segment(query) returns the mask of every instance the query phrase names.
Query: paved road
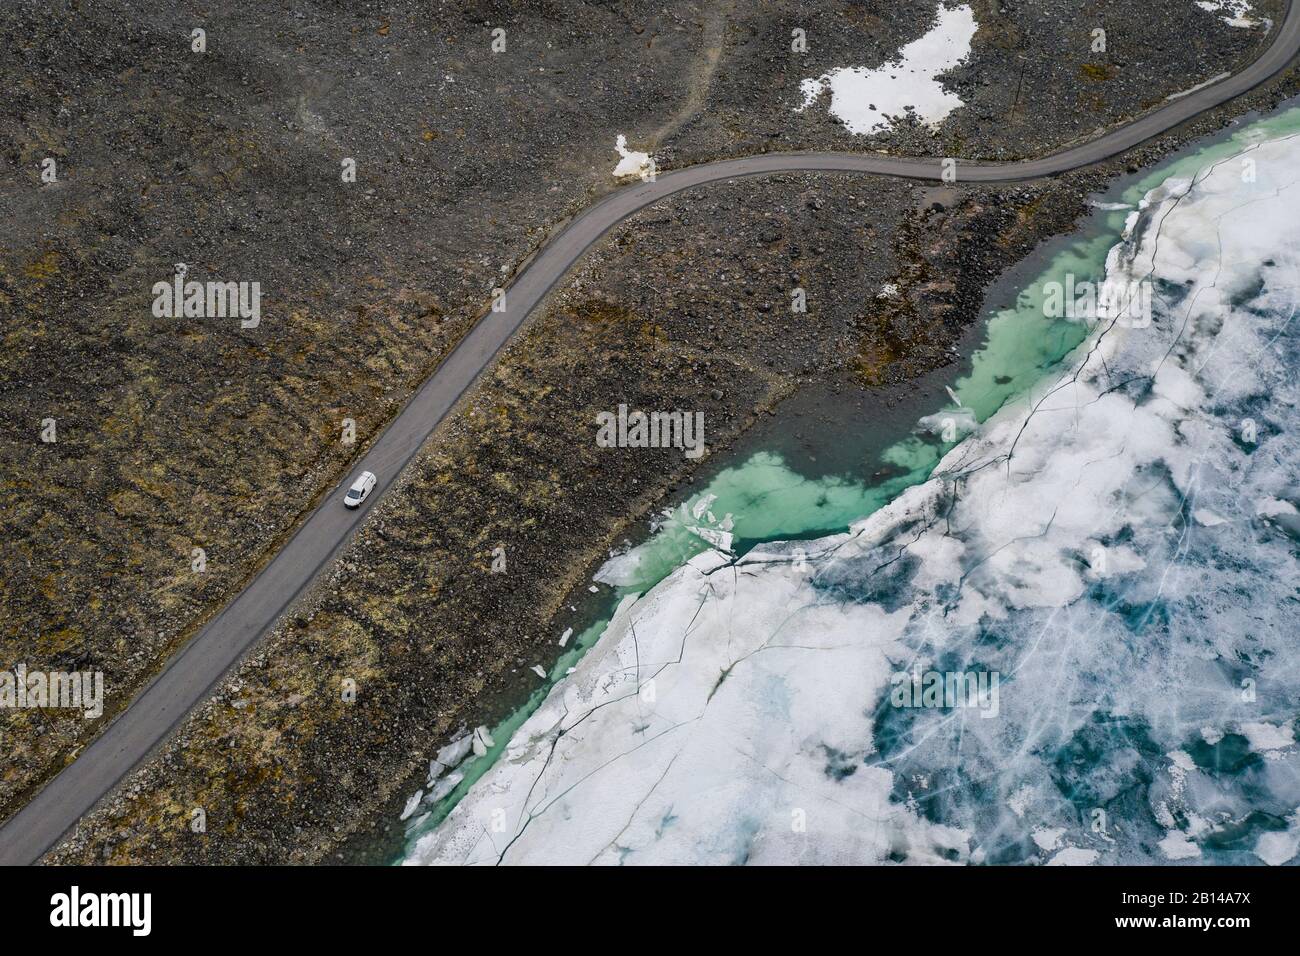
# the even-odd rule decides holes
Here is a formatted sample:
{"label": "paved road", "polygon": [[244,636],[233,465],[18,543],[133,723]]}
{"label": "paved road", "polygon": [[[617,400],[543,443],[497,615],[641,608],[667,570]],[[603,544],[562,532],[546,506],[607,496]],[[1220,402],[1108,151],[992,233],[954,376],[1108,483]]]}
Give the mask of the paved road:
{"label": "paved road", "polygon": [[[940,161],[844,153],[783,153],[720,161],[661,174],[655,182],[626,187],[597,202],[546,245],[507,291],[505,311],[485,316],[421,387],[351,471],[370,470],[379,477],[378,489],[361,509],[349,511],[340,503],[351,474],[328,495],[263,571],[211,621],[91,744],[0,830],[0,865],[32,864],[174,730],[190,710],[204,699],[232,666],[266,634],[323,569],[345,548],[367,513],[422,446],[428,436],[577,259],[608,231],[643,207],[686,189],[720,181],[785,171],[846,171],[927,180],[941,179]],[[1112,157],[1246,91],[1275,75],[1300,51],[1300,5],[1290,4],[1267,52],[1239,74],[1185,96],[1092,141],[1040,159],[1004,164],[958,164],[958,181],[998,183],[1028,180],[1068,171]]]}

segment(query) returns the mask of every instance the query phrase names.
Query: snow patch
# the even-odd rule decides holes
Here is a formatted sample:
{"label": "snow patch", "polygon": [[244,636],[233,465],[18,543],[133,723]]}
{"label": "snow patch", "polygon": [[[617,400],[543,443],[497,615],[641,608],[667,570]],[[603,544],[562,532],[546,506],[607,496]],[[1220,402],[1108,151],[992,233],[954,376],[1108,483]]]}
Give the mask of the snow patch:
{"label": "snow patch", "polygon": [[868,134],[880,132],[910,113],[927,126],[935,126],[964,102],[959,97],[945,91],[937,77],[962,63],[970,53],[971,42],[978,28],[972,7],[939,7],[936,26],[918,39],[902,47],[894,60],[876,68],[856,67],[835,68],[819,77],[801,80],[803,102],[795,111],[802,112],[814,104],[829,90],[830,96],[829,112],[854,134]]}
{"label": "snow patch", "polygon": [[1260,21],[1247,16],[1251,11],[1249,0],[1197,0],[1196,5],[1202,9],[1219,15],[1221,20],[1231,26],[1241,28],[1249,28],[1257,25]]}
{"label": "snow patch", "polygon": [[622,158],[612,172],[613,178],[621,178],[646,175],[652,167],[652,162],[649,154],[645,152],[628,150],[626,135],[618,134],[616,141],[615,149]]}

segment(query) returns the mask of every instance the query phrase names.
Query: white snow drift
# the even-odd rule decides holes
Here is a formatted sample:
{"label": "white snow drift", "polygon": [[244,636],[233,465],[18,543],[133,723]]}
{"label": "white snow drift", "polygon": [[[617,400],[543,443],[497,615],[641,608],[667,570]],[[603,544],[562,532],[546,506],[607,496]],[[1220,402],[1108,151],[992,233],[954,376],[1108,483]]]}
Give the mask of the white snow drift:
{"label": "white snow drift", "polygon": [[978,28],[971,6],[938,8],[936,25],[920,38],[901,48],[896,59],[877,68],[847,67],[834,69],[816,78],[805,79],[800,83],[804,103],[795,111],[802,111],[813,105],[829,90],[830,96],[829,112],[855,134],[877,133],[911,111],[924,124],[936,125],[963,102],[959,97],[944,90],[937,77],[961,63],[969,55],[971,42]]}

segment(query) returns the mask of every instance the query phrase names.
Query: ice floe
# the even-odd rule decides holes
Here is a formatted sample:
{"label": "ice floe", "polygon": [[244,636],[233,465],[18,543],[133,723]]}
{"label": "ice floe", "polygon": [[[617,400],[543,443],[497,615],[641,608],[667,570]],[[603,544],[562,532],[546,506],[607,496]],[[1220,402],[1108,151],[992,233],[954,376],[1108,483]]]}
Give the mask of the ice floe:
{"label": "ice floe", "polygon": [[1300,813],[1290,815],[1287,821],[1288,825],[1285,830],[1267,832],[1261,835],[1254,849],[1255,855],[1269,865],[1279,866],[1291,861],[1300,850]]}

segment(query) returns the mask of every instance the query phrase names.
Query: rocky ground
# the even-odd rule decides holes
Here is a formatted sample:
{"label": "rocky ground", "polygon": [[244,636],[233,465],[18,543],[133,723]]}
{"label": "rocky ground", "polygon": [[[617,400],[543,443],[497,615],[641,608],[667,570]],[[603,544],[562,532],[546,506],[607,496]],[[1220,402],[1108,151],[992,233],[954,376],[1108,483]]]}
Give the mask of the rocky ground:
{"label": "rocky ground", "polygon": [[[198,10],[130,0],[89,5],[8,4],[0,18],[0,81],[7,93],[0,124],[4,216],[0,218],[0,307],[5,315],[0,381],[0,529],[0,660],[41,669],[103,669],[111,714],[258,565],[484,308],[491,292],[554,224],[611,181],[614,137],[623,123],[652,121],[660,106],[688,95],[676,65],[695,60],[699,35],[658,5],[546,4],[389,5],[294,4],[293,10],[252,2]],[[0,774],[0,816],[100,725],[63,713],[26,711],[0,717],[7,756]],[[150,288],[170,278],[178,261],[198,280],[257,281],[263,294],[261,324],[250,330],[229,319],[155,319]],[[490,23],[506,24],[506,52],[492,54]],[[206,53],[191,50],[190,30],[205,29]],[[357,444],[341,442],[343,420],[355,420]],[[356,160],[356,182],[342,181],[344,158]],[[56,420],[56,443],[39,440],[48,418]],[[205,572],[191,571],[195,547],[205,550]],[[613,66],[620,57],[640,64],[634,76]],[[54,160],[55,182],[40,179],[45,158]]]}
{"label": "rocky ground", "polygon": [[[872,65],[925,31],[928,4],[908,18],[886,3],[800,5],[509,3],[266,6],[231,3],[205,13],[162,3],[11,4],[0,19],[0,80],[12,94],[0,114],[0,301],[5,349],[0,354],[0,532],[0,661],[105,670],[111,714],[260,563],[356,453],[338,440],[343,418],[354,418],[363,444],[486,306],[488,295],[564,217],[609,186],[619,131],[667,165],[764,149],[851,147],[997,157],[1079,135],[1188,85],[1250,57],[1261,37],[1221,26],[1192,3],[1068,5],[1137,26],[1164,9],[1167,32],[1195,15],[1206,38],[1195,55],[1172,41],[1106,71],[1097,121],[1014,120],[1069,99],[1075,34],[1037,26],[1046,12],[975,4],[983,27],[954,88],[972,98],[934,137],[919,129],[853,138],[821,111],[793,114],[800,79],[838,65]],[[523,692],[591,562],[694,467],[677,452],[611,457],[592,443],[592,416],[620,401],[704,410],[714,453],[808,378],[839,374],[856,387],[895,384],[947,361],[990,276],[1080,213],[1082,181],[953,196],[895,183],[789,177],[681,195],[612,236],[434,440],[401,493],[390,496],[329,581],[55,857],[60,859],[314,860],[328,856],[401,792],[441,737],[462,723],[481,723]],[[74,753],[100,723],[35,710],[0,715],[7,761],[0,773],[0,815]],[[153,319],[149,289],[186,261],[193,278],[261,282],[264,318],[257,330],[226,320]],[[1018,55],[1036,64],[1006,113],[1006,84],[982,82]],[[794,20],[815,22],[807,60],[791,63],[787,40]],[[809,288],[810,313],[792,325],[787,296],[792,281]],[[495,545],[507,546],[511,573],[485,573]],[[336,694],[343,675],[367,689],[353,705]],[[212,821],[202,837],[183,826],[197,805]],[[885,280],[904,290],[887,304],[873,298]],[[58,442],[40,442],[42,420],[57,419]],[[340,181],[342,158],[357,159],[357,182]],[[490,52],[493,26],[505,28],[506,52]],[[190,50],[193,27],[206,29],[207,52]],[[55,159],[57,181],[41,183],[43,159]],[[206,550],[206,571],[191,571],[193,548]]]}

